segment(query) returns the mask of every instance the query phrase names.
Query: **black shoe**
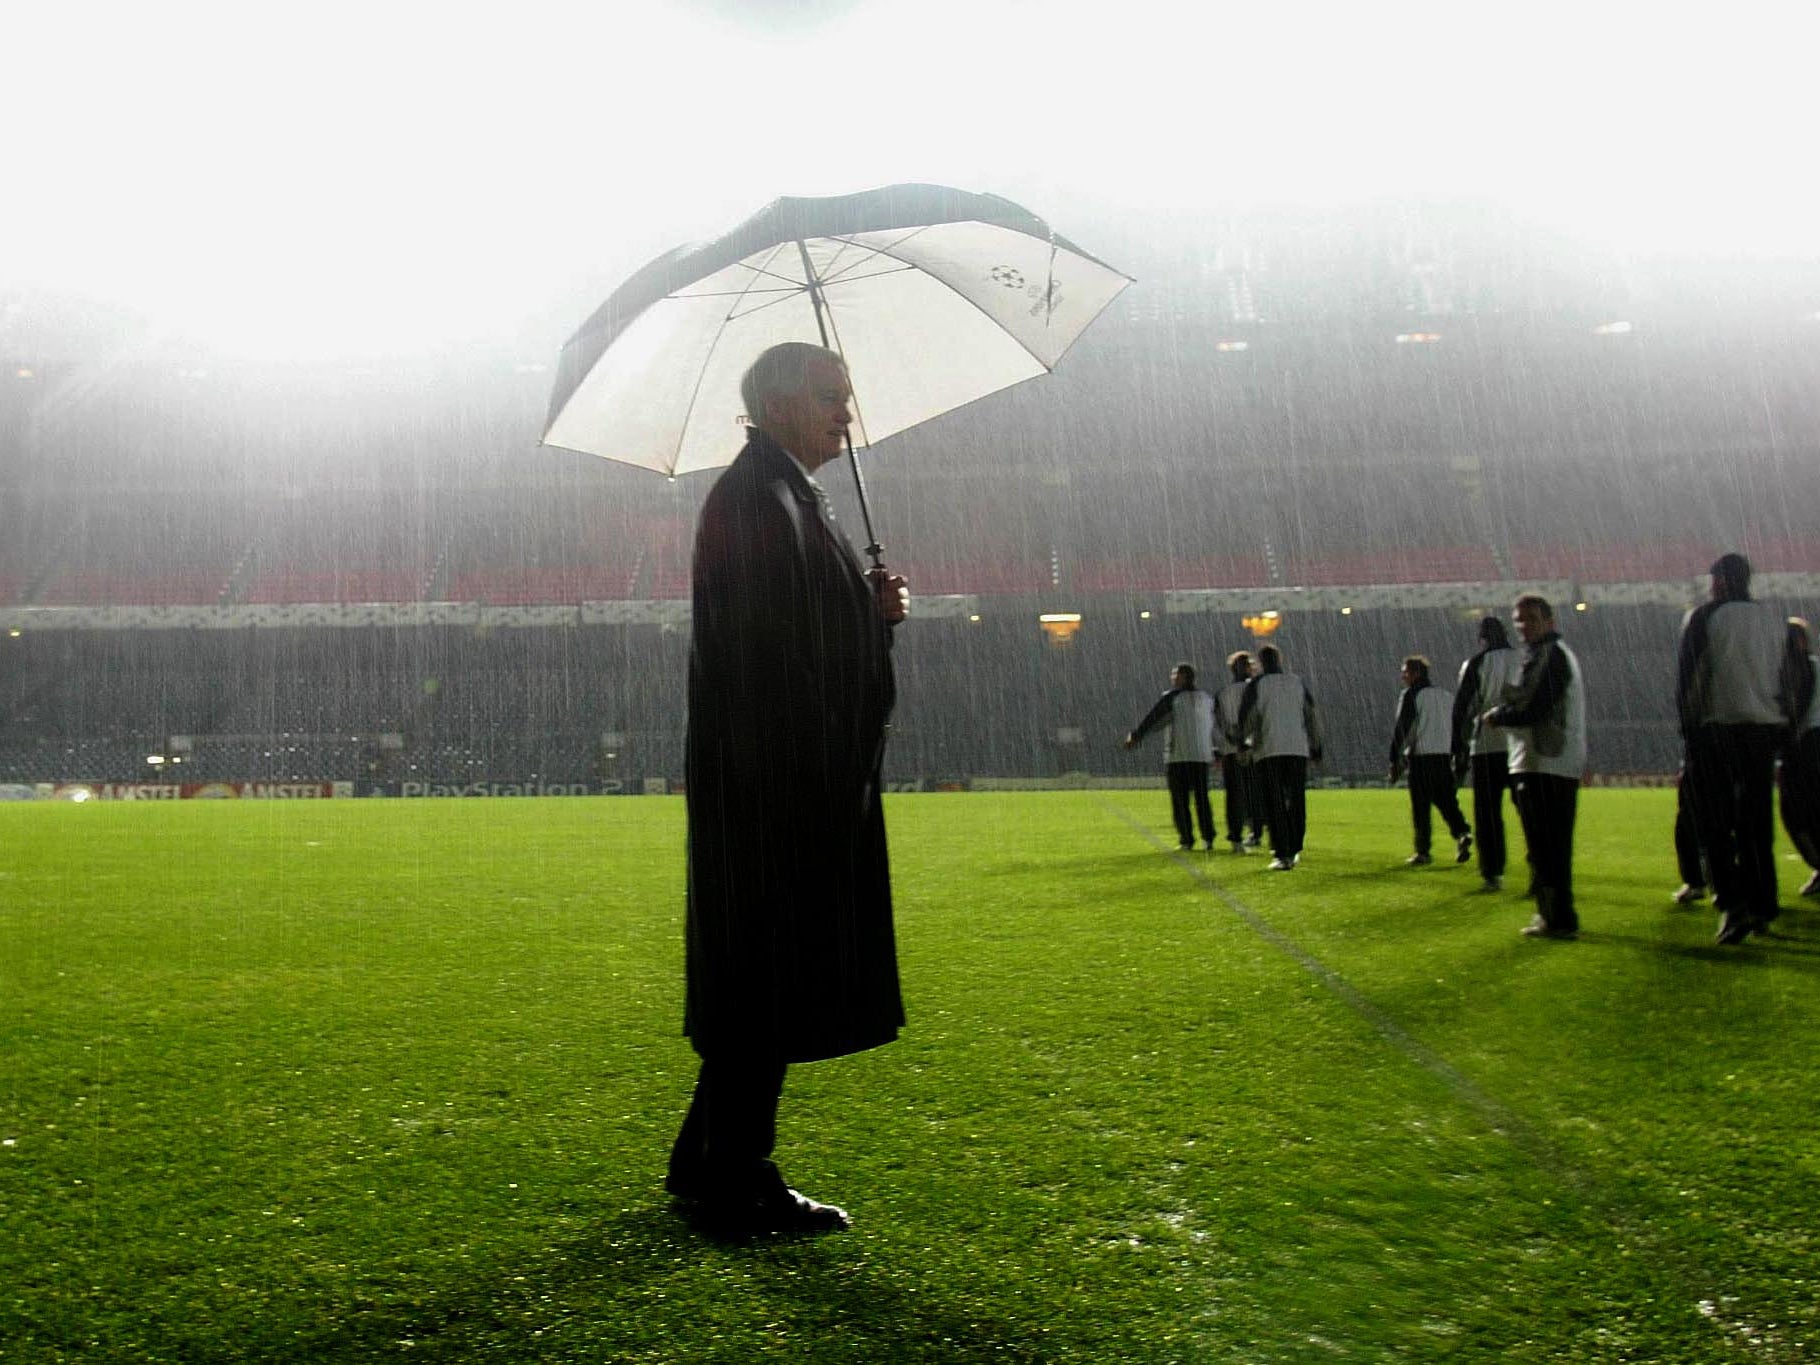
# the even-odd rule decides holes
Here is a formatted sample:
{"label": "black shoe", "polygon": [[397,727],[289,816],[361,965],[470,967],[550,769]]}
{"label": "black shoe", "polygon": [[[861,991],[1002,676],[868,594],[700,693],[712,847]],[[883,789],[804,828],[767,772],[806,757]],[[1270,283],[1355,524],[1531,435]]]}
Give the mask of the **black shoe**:
{"label": "black shoe", "polygon": [[1468,832],[1459,837],[1456,843],[1456,864],[1464,864],[1470,861],[1473,844],[1473,835]]}
{"label": "black shoe", "polygon": [[1184,852],[1192,852],[1195,848],[1195,843],[1191,840],[1178,842],[1178,850]]}
{"label": "black shoe", "polygon": [[1758,928],[1754,921],[1743,915],[1728,913],[1723,916],[1715,941],[1717,945],[1725,946],[1742,944],[1754,930]]}
{"label": "black shoe", "polygon": [[1531,922],[1519,931],[1524,936],[1571,942],[1577,938],[1577,928],[1554,928],[1538,914]]}
{"label": "black shoe", "polygon": [[1432,855],[1419,852],[1412,855],[1405,860],[1406,865],[1412,867],[1427,866],[1433,863]]}
{"label": "black shoe", "polygon": [[686,1205],[686,1212],[692,1227],[711,1236],[738,1239],[772,1236],[811,1235],[846,1230],[852,1222],[843,1209],[811,1200],[792,1188],[782,1185],[759,1196],[742,1199],[715,1199]]}

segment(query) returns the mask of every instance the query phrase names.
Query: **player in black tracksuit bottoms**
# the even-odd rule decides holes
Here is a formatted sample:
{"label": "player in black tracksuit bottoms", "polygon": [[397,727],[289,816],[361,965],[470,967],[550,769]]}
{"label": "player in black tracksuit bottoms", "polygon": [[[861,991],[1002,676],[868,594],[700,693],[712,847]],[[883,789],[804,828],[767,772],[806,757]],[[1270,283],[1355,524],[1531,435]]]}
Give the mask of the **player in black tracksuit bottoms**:
{"label": "player in black tracksuit bottoms", "polygon": [[1193,827],[1190,823],[1190,802],[1206,847],[1213,848],[1214,822],[1209,793],[1209,777],[1215,742],[1214,702],[1210,695],[1195,686],[1195,668],[1187,662],[1176,665],[1171,674],[1171,686],[1123,741],[1127,749],[1136,747],[1149,732],[1158,727],[1166,728],[1165,769],[1180,849],[1187,850],[1194,848]]}
{"label": "player in black tracksuit bottoms", "polygon": [[1416,653],[1403,659],[1400,674],[1405,689],[1401,692],[1390,747],[1390,782],[1398,782],[1407,757],[1415,852],[1408,862],[1413,867],[1431,863],[1432,809],[1439,809],[1456,844],[1457,862],[1464,863],[1471,857],[1472,832],[1461,812],[1455,791],[1453,695],[1431,684],[1429,659]]}
{"label": "player in black tracksuit bottoms", "polygon": [[1711,566],[1711,600],[1690,612],[1682,629],[1677,672],[1677,704],[1687,756],[1685,780],[1691,782],[1694,818],[1721,921],[1717,942],[1732,945],[1765,928],[1779,913],[1773,845],[1773,786],[1776,760],[1795,724],[1800,670],[1805,660],[1791,640],[1784,617],[1750,597],[1751,566],[1745,557],[1731,552]]}
{"label": "player in black tracksuit bottoms", "polygon": [[1503,795],[1513,790],[1508,765],[1508,737],[1503,731],[1481,724],[1482,715],[1502,701],[1506,690],[1518,683],[1523,656],[1511,647],[1504,621],[1491,614],[1480,621],[1479,637],[1482,647],[1461,666],[1453,707],[1453,740],[1456,777],[1470,775],[1473,798],[1472,825],[1477,844],[1482,891],[1500,891],[1507,861]]}

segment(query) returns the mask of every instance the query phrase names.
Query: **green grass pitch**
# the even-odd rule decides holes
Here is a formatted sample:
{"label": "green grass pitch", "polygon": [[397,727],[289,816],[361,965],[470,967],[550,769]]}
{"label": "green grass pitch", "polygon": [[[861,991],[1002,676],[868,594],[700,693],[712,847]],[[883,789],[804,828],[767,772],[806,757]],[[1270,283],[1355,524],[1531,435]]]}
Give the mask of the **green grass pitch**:
{"label": "green grass pitch", "polygon": [[1672,909],[1671,792],[1584,794],[1577,865],[1584,936],[1571,945],[1524,940],[1521,894],[1477,895],[1473,868],[1406,869],[1408,803],[1396,792],[1313,793],[1304,867],[1268,875],[1262,858],[1176,853],[1162,792],[896,796],[888,806],[909,1029],[891,1048],[791,1071],[778,1157],[788,1179],[854,1213],[853,1231],[813,1241],[723,1247],[696,1239],[670,1213],[658,1182],[694,1069],[679,1027],[682,805],[678,798],[36,805],[0,807],[0,1359],[11,1361],[875,1362],[1800,1361],[1820,1359],[1820,988],[1820,912],[1793,902],[1802,869],[1779,857],[1787,910],[1778,939],[1717,950],[1712,912]]}

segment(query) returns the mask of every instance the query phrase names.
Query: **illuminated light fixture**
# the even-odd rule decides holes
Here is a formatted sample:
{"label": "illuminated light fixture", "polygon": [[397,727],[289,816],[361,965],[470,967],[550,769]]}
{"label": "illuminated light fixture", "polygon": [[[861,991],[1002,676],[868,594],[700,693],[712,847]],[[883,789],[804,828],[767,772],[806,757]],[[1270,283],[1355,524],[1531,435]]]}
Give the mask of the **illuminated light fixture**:
{"label": "illuminated light fixture", "polygon": [[1147,620],[1152,619],[1152,613],[1148,610],[1140,611],[1140,619]]}
{"label": "illuminated light fixture", "polygon": [[974,613],[969,615],[969,622],[980,622],[982,618],[980,614]]}
{"label": "illuminated light fixture", "polygon": [[1439,342],[1441,338],[1441,334],[1433,332],[1410,332],[1397,334],[1395,339],[1398,344],[1427,344]]}
{"label": "illuminated light fixture", "polygon": [[1258,614],[1244,616],[1241,623],[1257,638],[1264,638],[1274,633],[1282,623],[1280,613],[1275,610],[1268,610]]}
{"label": "illuminated light fixture", "polygon": [[1082,618],[1080,613],[1043,613],[1038,618],[1040,626],[1052,644],[1060,645],[1068,643],[1080,629]]}
{"label": "illuminated light fixture", "polygon": [[22,380],[30,380],[35,378],[35,371],[29,367],[21,366],[15,370],[15,378]]}
{"label": "illuminated light fixture", "polygon": [[1624,335],[1633,332],[1633,323],[1620,320],[1599,324],[1592,329],[1594,335]]}
{"label": "illuminated light fixture", "polygon": [[1575,612],[1583,613],[1588,610],[1588,604],[1584,601],[1580,601],[1575,603]]}
{"label": "illuminated light fixture", "polygon": [[9,636],[12,638],[20,638],[22,635],[22,631],[18,628],[13,628],[9,630]]}
{"label": "illuminated light fixture", "polygon": [[1245,352],[1249,350],[1250,342],[1243,340],[1227,339],[1216,342],[1215,347],[1216,352],[1227,353]]}
{"label": "illuminated light fixture", "polygon": [[148,766],[155,767],[162,767],[166,762],[165,756],[160,754],[151,754],[146,756],[145,761]]}
{"label": "illuminated light fixture", "polygon": [[1340,610],[1340,614],[1343,616],[1350,616],[1353,612],[1353,608],[1350,606],[1343,606]]}

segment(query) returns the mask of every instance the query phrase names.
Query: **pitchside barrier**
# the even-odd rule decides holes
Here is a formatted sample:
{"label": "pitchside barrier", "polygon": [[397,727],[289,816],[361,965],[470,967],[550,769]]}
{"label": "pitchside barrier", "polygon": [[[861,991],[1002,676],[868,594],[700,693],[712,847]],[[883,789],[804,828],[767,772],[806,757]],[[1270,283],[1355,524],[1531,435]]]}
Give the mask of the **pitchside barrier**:
{"label": "pitchside barrier", "polygon": [[[245,799],[456,798],[492,798],[564,796],[683,795],[683,783],[661,777],[638,780],[611,779],[569,783],[553,782],[297,782],[120,783],[96,781],[52,783],[0,783],[0,802],[36,800],[88,801]],[[1166,784],[1162,776],[1105,776],[1073,773],[1044,777],[959,777],[898,779],[883,784],[888,793],[945,792],[1016,792],[1090,790],[1163,790]],[[1673,787],[1677,776],[1665,773],[1588,773],[1583,780],[1586,787],[1627,788]],[[1348,790],[1384,789],[1393,786],[1382,776],[1326,775],[1310,780],[1309,789]]]}

